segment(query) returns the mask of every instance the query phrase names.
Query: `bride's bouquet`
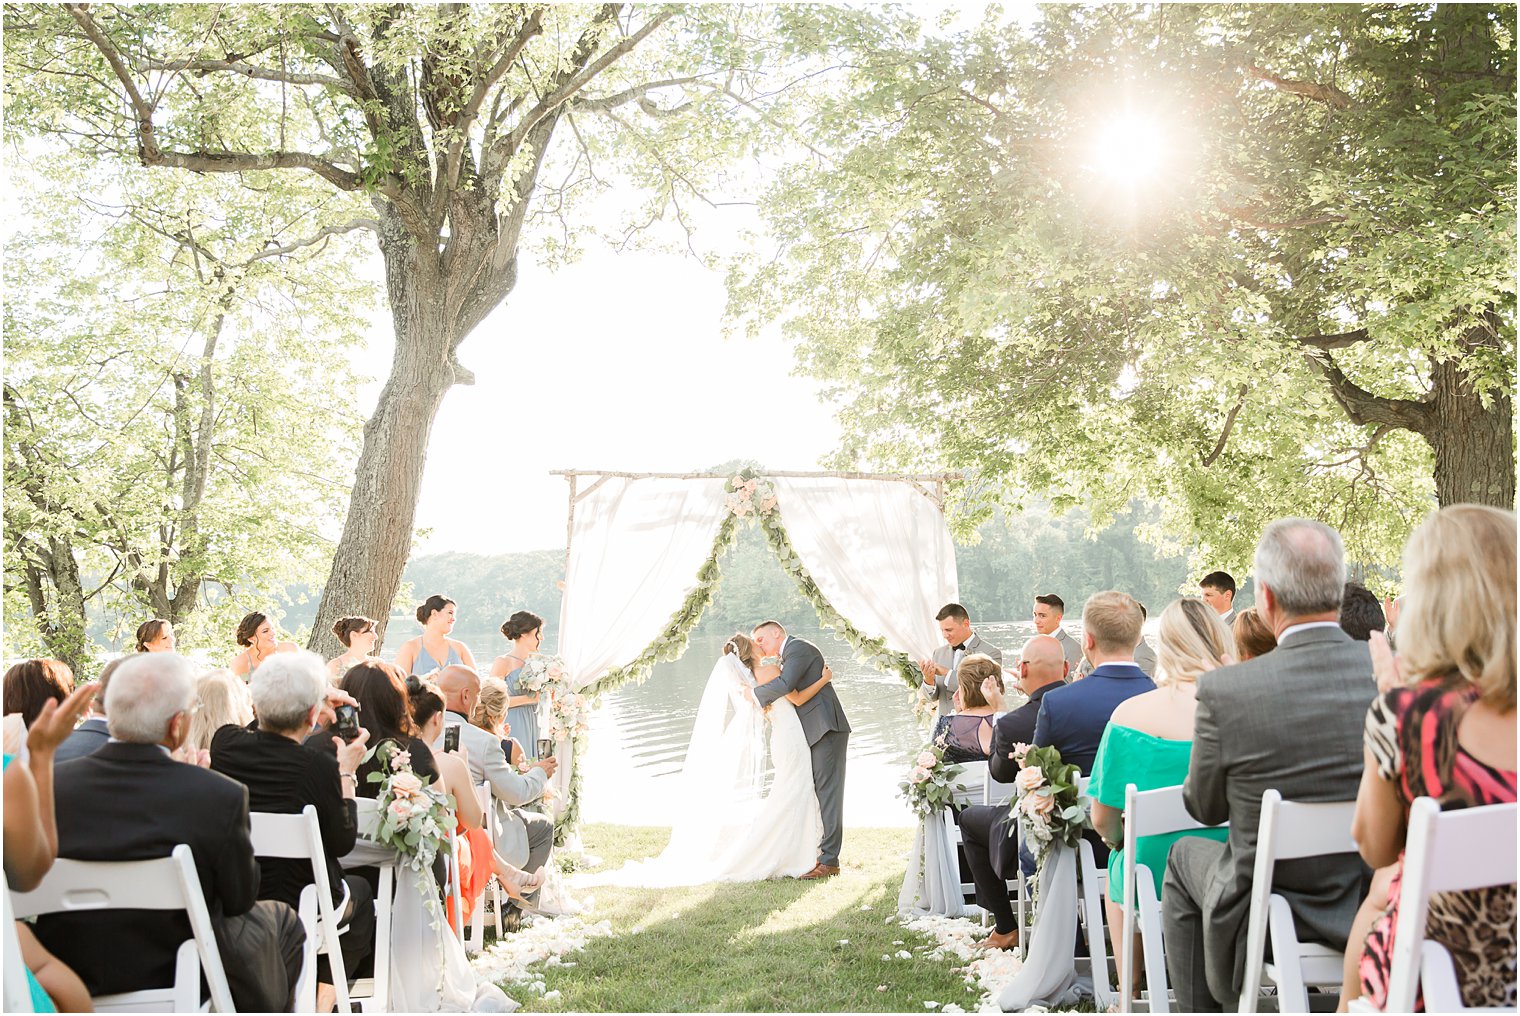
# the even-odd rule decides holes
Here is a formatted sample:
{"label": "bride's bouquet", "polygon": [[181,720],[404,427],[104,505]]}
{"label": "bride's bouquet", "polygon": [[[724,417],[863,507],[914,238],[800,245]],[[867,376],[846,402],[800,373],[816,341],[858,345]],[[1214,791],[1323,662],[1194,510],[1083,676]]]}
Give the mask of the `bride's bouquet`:
{"label": "bride's bouquet", "polygon": [[959,764],[947,764],[944,760],[946,747],[942,740],[928,743],[919,751],[905,781],[900,784],[900,790],[914,812],[922,817],[929,817],[953,802],[955,778],[965,769]]}
{"label": "bride's bouquet", "polygon": [[589,732],[589,704],[585,697],[570,687],[568,671],[561,657],[551,655],[534,655],[524,666],[517,684],[522,691],[540,694],[547,707],[546,735],[558,741],[568,741],[579,735]]}
{"label": "bride's bouquet", "polygon": [[1036,748],[1022,743],[1015,746],[1014,757],[1021,767],[1014,781],[1018,795],[1010,805],[1020,822],[1022,833],[1037,861],[1042,862],[1052,844],[1058,840],[1073,848],[1090,824],[1089,814],[1080,797],[1077,784],[1078,766],[1063,763],[1059,750],[1053,747]]}
{"label": "bride's bouquet", "polygon": [[375,749],[382,762],[382,770],[369,774],[368,782],[382,784],[377,799],[379,824],[371,839],[395,849],[405,867],[417,872],[430,870],[438,851],[449,853],[448,833],[456,826],[454,797],[427,784],[411,770],[410,753],[401,749],[392,741],[385,741]]}

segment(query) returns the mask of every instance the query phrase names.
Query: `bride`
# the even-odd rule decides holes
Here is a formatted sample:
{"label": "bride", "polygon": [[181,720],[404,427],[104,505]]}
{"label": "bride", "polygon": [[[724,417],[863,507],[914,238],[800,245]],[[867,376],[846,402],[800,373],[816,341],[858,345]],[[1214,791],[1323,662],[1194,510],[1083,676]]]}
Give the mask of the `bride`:
{"label": "bride", "polygon": [[[574,883],[659,887],[695,885],[713,882],[745,882],[802,875],[814,867],[822,823],[814,789],[810,750],[796,711],[830,681],[833,674],[825,667],[823,678],[804,690],[791,692],[762,711],[753,690],[780,675],[779,661],[763,658],[751,637],[737,633],[726,643],[705,688],[682,770],[680,812],[666,849],[657,857],[631,862],[618,871],[577,877]],[[773,776],[768,792],[762,793],[766,719]]]}

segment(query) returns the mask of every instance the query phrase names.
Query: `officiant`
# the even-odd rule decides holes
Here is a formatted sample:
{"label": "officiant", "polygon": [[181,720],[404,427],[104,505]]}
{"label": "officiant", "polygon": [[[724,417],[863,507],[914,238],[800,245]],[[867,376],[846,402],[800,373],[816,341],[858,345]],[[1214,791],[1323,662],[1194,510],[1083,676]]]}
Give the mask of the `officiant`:
{"label": "officiant", "polygon": [[983,639],[974,631],[966,608],[958,603],[949,603],[935,615],[946,644],[934,650],[930,659],[918,661],[923,678],[920,694],[927,701],[934,700],[937,704],[936,722],[939,717],[951,715],[954,711],[953,697],[957,686],[956,669],[965,657],[975,654],[987,655],[1001,665],[1001,651]]}

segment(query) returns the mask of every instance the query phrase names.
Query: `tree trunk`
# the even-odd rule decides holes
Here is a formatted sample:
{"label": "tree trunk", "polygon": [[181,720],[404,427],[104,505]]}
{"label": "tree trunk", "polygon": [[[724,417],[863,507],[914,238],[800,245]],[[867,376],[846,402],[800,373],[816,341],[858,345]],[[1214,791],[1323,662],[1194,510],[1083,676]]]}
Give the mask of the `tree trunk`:
{"label": "tree trunk", "polygon": [[1438,503],[1442,506],[1465,502],[1485,504],[1511,510],[1515,509],[1516,485],[1513,404],[1510,393],[1495,388],[1487,407],[1473,391],[1470,378],[1454,359],[1432,363],[1432,382],[1430,426],[1421,432],[1434,451],[1434,474]]}
{"label": "tree trunk", "polygon": [[392,602],[411,550],[415,515],[431,428],[445,392],[458,380],[451,353],[454,336],[445,309],[447,293],[436,241],[430,244],[410,236],[390,206],[379,203],[381,214],[380,242],[395,333],[395,351],[388,380],[365,427],[348,514],[307,647],[325,656],[337,655],[342,648],[330,628],[339,617],[358,614],[375,619],[382,642]]}

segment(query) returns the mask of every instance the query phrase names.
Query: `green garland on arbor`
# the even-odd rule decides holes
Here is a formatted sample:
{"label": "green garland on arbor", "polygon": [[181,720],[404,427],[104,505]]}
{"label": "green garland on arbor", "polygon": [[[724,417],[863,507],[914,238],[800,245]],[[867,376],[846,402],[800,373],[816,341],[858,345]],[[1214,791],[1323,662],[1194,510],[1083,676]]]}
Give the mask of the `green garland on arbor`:
{"label": "green garland on arbor", "polygon": [[[806,600],[812,605],[822,626],[840,633],[855,651],[857,660],[885,670],[896,670],[912,693],[916,709],[921,701],[917,693],[923,677],[908,655],[889,650],[883,639],[869,637],[860,632],[829,603],[800,560],[781,521],[772,488],[751,467],[738,471],[726,484],[728,512],[721,523],[711,553],[697,570],[697,583],[662,631],[632,662],[612,670],[579,692],[595,706],[602,695],[648,679],[656,663],[677,660],[689,645],[689,636],[711,603],[722,575],[718,560],[735,544],[741,522],[758,519],[770,548]],[[573,741],[572,765],[566,807],[556,821],[555,843],[561,846],[579,822],[582,769],[575,763],[589,748],[589,734],[577,734]]]}

